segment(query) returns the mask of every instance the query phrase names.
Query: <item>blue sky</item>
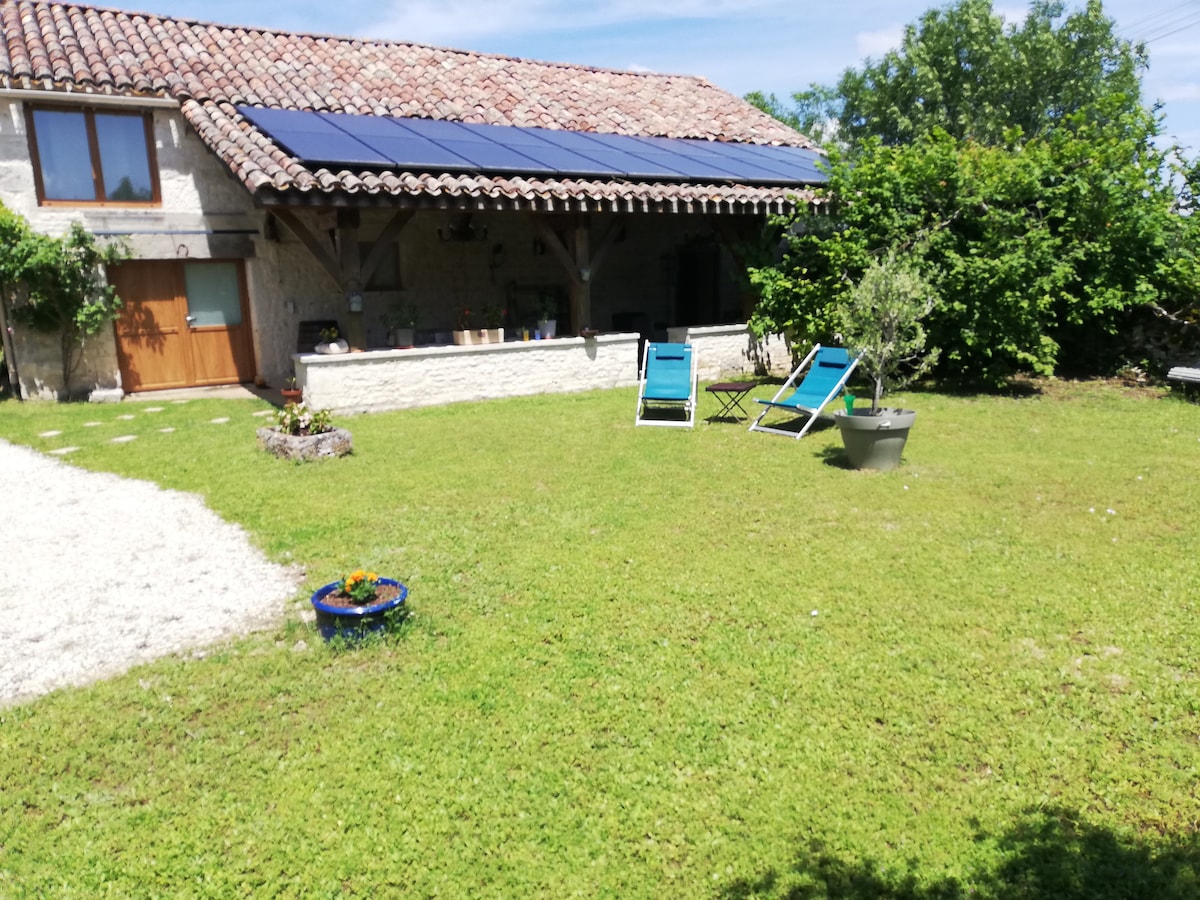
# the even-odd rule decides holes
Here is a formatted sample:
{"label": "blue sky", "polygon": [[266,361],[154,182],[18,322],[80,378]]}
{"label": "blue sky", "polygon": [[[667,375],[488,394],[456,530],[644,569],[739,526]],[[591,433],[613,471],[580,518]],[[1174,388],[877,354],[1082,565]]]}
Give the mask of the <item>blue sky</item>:
{"label": "blue sky", "polygon": [[[107,0],[110,5],[206,21],[332,34],[396,39],[485,52],[606,67],[699,75],[737,95],[756,89],[784,96],[813,82],[832,83],[844,69],[897,45],[903,26],[935,3],[930,0],[848,0],[814,3],[790,0],[541,0],[284,0],[136,0],[128,4]],[[1167,133],[1196,153],[1200,146],[1200,0],[1109,0],[1104,6],[1124,37],[1148,41],[1150,67],[1144,78],[1144,97],[1164,102]],[[1021,19],[1027,7],[1019,2],[996,0],[995,9],[1010,19]]]}

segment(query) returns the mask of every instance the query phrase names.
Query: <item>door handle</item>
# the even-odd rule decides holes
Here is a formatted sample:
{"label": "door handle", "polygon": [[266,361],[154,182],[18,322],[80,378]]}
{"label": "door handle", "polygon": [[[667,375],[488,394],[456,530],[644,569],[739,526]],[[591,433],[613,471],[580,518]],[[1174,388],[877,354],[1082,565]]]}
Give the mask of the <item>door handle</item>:
{"label": "door handle", "polygon": [[195,316],[190,314],[185,316],[185,321],[190,325],[194,324],[195,320]]}

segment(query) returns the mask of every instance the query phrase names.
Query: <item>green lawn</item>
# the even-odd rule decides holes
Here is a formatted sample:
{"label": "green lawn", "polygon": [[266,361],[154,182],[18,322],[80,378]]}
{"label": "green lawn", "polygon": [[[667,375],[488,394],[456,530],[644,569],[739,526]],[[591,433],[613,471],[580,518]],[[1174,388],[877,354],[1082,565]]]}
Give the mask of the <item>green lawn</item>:
{"label": "green lawn", "polygon": [[0,712],[0,896],[495,896],[961,898],[1196,898],[1200,882],[1200,406],[1152,393],[1051,382],[1043,393],[1020,397],[912,393],[896,399],[919,411],[902,468],[885,474],[845,470],[835,428],[796,441],[702,421],[694,430],[633,428],[633,390],[467,404],[341,420],[355,433],[353,457],[303,466],[272,459],[254,449],[257,401],[111,406],[0,403],[0,437],[46,450],[76,445],[68,461],[200,493],[225,518],[243,524],[272,558],[305,564],[309,590],[360,564],[409,583],[412,618],[396,638],[349,653],[327,649],[295,613],[274,632],[245,638],[201,659],[168,658],[115,679]]}

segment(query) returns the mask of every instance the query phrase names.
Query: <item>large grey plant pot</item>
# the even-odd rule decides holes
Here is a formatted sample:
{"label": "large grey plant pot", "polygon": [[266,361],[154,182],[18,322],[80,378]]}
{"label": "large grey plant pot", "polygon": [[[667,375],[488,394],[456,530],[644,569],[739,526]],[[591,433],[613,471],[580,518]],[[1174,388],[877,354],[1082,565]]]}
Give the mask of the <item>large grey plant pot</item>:
{"label": "large grey plant pot", "polygon": [[900,464],[902,452],[915,417],[915,411],[895,408],[880,408],[877,415],[873,415],[869,409],[855,409],[852,416],[843,411],[834,413],[834,419],[840,429],[847,456],[852,467],[858,469],[873,469],[883,471],[894,469]]}

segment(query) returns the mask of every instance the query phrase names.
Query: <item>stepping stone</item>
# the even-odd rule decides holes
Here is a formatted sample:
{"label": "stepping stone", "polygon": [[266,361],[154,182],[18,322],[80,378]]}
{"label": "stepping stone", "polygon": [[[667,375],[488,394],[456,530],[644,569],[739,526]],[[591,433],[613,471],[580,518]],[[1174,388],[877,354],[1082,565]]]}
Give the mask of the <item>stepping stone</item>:
{"label": "stepping stone", "polygon": [[76,451],[81,448],[73,446],[68,446],[49,451],[47,452],[52,455],[65,455]]}
{"label": "stepping stone", "polygon": [[44,438],[54,437],[58,436],[62,434],[62,430],[50,430],[41,433],[37,436]]}
{"label": "stepping stone", "polygon": [[170,402],[175,405],[182,405],[188,403],[189,401],[185,399],[177,399]]}
{"label": "stepping stone", "polygon": [[122,436],[115,437],[110,440],[111,443],[127,443],[137,439],[137,435],[124,435]]}
{"label": "stepping stone", "polygon": [[275,411],[271,410],[263,410],[252,413],[252,417],[266,417],[275,415]]}
{"label": "stepping stone", "polygon": [[94,421],[89,422],[85,422],[83,427],[97,427],[102,425],[105,423]]}
{"label": "stepping stone", "polygon": [[212,424],[225,424],[230,421],[229,417],[218,417],[220,418],[215,418],[209,421]]}
{"label": "stepping stone", "polygon": [[149,413],[155,413],[159,412],[164,411],[165,407],[150,407],[144,409],[144,412]]}
{"label": "stepping stone", "polygon": [[177,430],[173,427],[166,427],[159,429],[160,433],[171,433]]}
{"label": "stepping stone", "polygon": [[136,416],[132,414],[123,414],[125,415],[120,415],[115,418],[119,419],[117,420],[128,421],[132,420],[136,418]]}

